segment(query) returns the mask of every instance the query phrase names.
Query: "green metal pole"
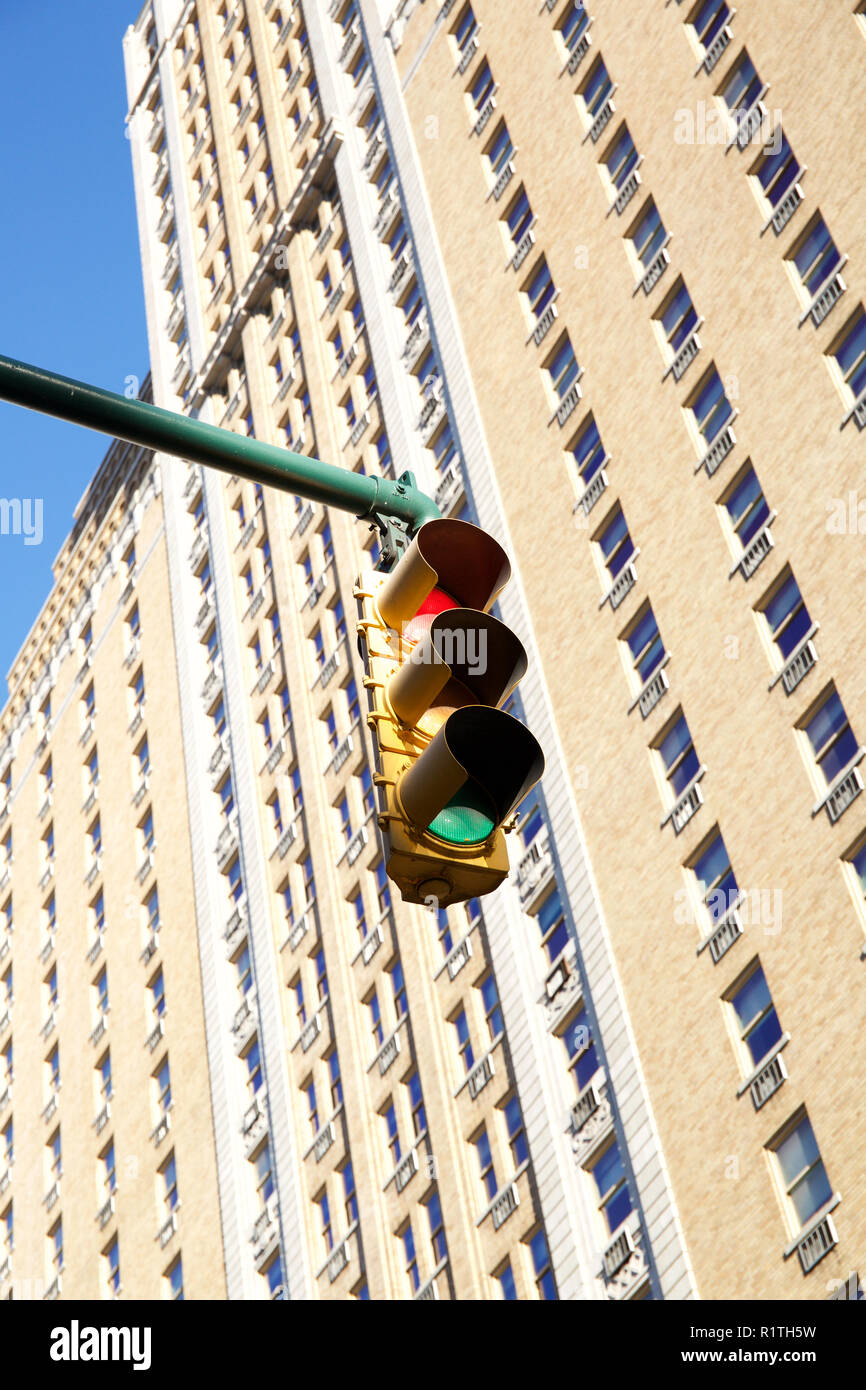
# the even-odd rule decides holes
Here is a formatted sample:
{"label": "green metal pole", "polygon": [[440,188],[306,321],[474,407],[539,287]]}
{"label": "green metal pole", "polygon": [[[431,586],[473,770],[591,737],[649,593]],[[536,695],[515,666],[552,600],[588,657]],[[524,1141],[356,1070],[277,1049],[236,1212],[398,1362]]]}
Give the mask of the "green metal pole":
{"label": "green metal pole", "polygon": [[135,399],[130,398],[0,355],[0,398],[147,448],[187,459],[266,485],[271,485],[363,518],[390,517],[406,524],[410,537],[425,521],[441,516],[434,501],[409,483],[365,476]]}

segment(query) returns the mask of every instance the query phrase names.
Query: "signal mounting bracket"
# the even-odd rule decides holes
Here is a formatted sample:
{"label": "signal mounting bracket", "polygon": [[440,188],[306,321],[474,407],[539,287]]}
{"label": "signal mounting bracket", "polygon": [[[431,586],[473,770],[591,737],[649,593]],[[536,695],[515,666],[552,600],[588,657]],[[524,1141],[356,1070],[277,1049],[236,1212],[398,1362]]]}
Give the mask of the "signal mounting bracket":
{"label": "signal mounting bracket", "polygon": [[[410,526],[409,522],[394,515],[389,506],[386,493],[380,505],[376,501],[365,515],[372,522],[370,530],[378,530],[381,541],[381,551],[379,560],[375,568],[380,572],[391,572],[409,546],[416,526]],[[405,495],[412,491],[417,491],[415,476],[411,471],[405,471],[389,489],[398,495]]]}

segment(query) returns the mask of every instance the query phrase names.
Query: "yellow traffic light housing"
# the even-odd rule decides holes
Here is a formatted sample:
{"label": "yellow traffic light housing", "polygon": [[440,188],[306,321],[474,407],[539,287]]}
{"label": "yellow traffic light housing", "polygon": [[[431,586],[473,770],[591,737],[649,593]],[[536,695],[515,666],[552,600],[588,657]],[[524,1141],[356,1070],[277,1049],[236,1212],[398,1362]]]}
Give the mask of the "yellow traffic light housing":
{"label": "yellow traffic light housing", "polygon": [[543,772],[544,756],[527,727],[499,708],[526,672],[528,658],[515,634],[487,611],[510,578],[510,566],[504,551],[490,535],[468,523],[448,518],[425,522],[391,574],[367,571],[357,583],[359,646],[365,664],[370,724],[374,732],[380,801],[379,822],[383,836],[387,872],[407,901],[422,903],[433,897],[442,907],[493,891],[507,875],[509,866],[502,825]]}

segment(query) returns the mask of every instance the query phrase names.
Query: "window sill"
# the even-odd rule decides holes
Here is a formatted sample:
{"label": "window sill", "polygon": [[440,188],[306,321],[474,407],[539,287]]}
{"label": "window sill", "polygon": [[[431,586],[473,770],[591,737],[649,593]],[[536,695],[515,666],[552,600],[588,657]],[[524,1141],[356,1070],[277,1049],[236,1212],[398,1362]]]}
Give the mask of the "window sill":
{"label": "window sill", "polygon": [[846,414],[843,419],[840,426],[840,430],[845,428],[852,418],[854,418],[860,430],[866,429],[866,390],[857,399]]}
{"label": "window sill", "polygon": [[768,1051],[759,1064],[740,1084],[737,1088],[736,1093],[737,1099],[747,1093],[752,1084],[766,1068],[771,1061],[781,1052],[790,1040],[791,1034],[784,1033],[774,1046]]}
{"label": "window sill", "polygon": [[[702,347],[699,336],[699,332],[705,321],[704,316],[699,316],[693,328],[663,373],[662,382],[666,381],[671,376],[676,384],[682,379],[689,367],[696,358]],[[690,354],[686,356],[686,350],[693,343],[693,349]]]}
{"label": "window sill", "polygon": [[[678,810],[684,806],[688,799],[694,792],[698,791],[698,805],[688,818],[689,821],[702,803],[702,798],[698,789],[698,785],[706,773],[706,766],[701,764],[695,775],[680,794],[661,822],[659,827],[663,829],[673,819]],[[677,835],[687,822],[686,820],[678,829],[676,825],[673,826]]]}
{"label": "window sill", "polygon": [[[777,511],[771,510],[762,528],[744,549],[729,571],[729,579],[739,572],[745,581],[749,580],[763,560],[773,548],[773,540],[770,528],[777,516]],[[759,552],[758,547],[762,537],[765,538],[766,548]],[[756,553],[754,557],[750,559],[753,549]]]}
{"label": "window sill", "polygon": [[815,1229],[836,1209],[841,1202],[841,1196],[837,1191],[823,1207],[819,1209],[801,1229],[793,1240],[783,1251],[783,1259],[787,1260],[791,1255],[795,1253],[802,1242]]}
{"label": "window sill", "polygon": [[[659,676],[671,659],[671,653],[667,651],[651,676],[644,684],[633,701],[628,707],[627,714],[631,714],[641,703]],[[654,703],[646,713],[640,708],[645,719],[667,691],[669,687],[665,683],[665,688]]]}
{"label": "window sill", "polygon": [[[518,1181],[530,1166],[530,1159],[525,1159],[514,1172],[512,1178],[501,1187],[494,1196],[492,1200],[477,1218],[475,1223],[476,1228],[480,1227],[511,1187],[515,1187]],[[519,1200],[512,1209],[516,1210]]]}
{"label": "window sill", "polygon": [[[846,254],[840,259],[828,280],[812,299],[797,322],[800,329],[811,316],[816,328],[824,321],[847,288],[841,277],[841,271],[850,259]],[[832,298],[825,311],[818,318],[814,317],[815,311],[834,286],[838,280],[838,293]]]}
{"label": "window sill", "polygon": [[[640,554],[640,547],[635,547],[628,561],[619,574],[614,582],[608,589],[598,604],[599,612],[609,601],[614,611],[637,584],[637,576],[634,565]],[[630,576],[630,582],[625,583],[625,576]]]}
{"label": "window sill", "polygon": [[[756,131],[751,130],[751,121],[752,113],[758,112],[761,117],[757,130],[762,128],[764,119],[769,114],[762,104],[764,98],[769,90],[769,84],[765,84],[761,89],[752,104],[733,119],[729,113],[728,118],[732,123],[735,129],[735,133],[726,145],[725,152],[726,156],[734,146],[742,152],[752,140]],[[740,144],[740,134],[746,126],[748,130],[748,137]]]}
{"label": "window sill", "polygon": [[639,290],[643,289],[644,294],[648,296],[654,287],[662,277],[665,271],[670,266],[670,259],[667,248],[671,240],[671,234],[668,233],[641,277],[634,286],[632,293],[632,297],[636,296]]}
{"label": "window sill", "polygon": [[[843,783],[854,773],[858,765],[866,755],[866,747],[861,746],[846,766],[837,776],[824,795],[813,807],[811,813],[812,818],[819,814],[822,809],[827,809],[830,802]],[[851,799],[853,801],[862,789],[861,785]],[[837,820],[847,806],[836,815]]]}
{"label": "window sill", "polygon": [[[769,217],[762,226],[760,233],[761,238],[771,226],[776,236],[780,235],[804,201],[804,196],[801,186],[801,181],[807,170],[807,166],[801,166],[794,182],[779,201],[778,205],[774,207]],[[765,207],[768,200],[764,199]]]}
{"label": "window sill", "polygon": [[[819,630],[820,625],[814,622],[805,635],[789,655],[781,669],[777,672],[768,684],[768,691],[773,689],[783,678],[797,660],[806,650],[812,640]],[[784,686],[786,694],[791,694],[800,682],[799,680],[789,688],[787,682]],[[809,672],[810,666],[803,672],[803,676]]]}

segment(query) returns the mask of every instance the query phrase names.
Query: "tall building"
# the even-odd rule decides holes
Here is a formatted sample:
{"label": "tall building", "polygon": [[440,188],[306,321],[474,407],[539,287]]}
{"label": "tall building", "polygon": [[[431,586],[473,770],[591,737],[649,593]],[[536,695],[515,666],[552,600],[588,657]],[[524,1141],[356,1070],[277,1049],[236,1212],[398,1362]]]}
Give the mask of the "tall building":
{"label": "tall building", "polygon": [[516,825],[511,882],[484,900],[434,914],[390,893],[377,841],[374,771],[354,635],[354,577],[377,561],[377,538],[342,513],[117,444],[89,488],[55,568],[55,587],[12,669],[0,729],[3,824],[0,1150],[0,1294],[18,1297],[813,1299],[856,1296],[866,1251],[866,1211],[856,1057],[866,922],[866,843],[858,735],[866,727],[858,623],[864,566],[858,472],[866,414],[865,196],[856,179],[866,15],[842,0],[791,17],[786,4],[543,3],[306,3],[154,0],[124,43],[154,401],[375,476],[411,470],[445,513],[475,521],[502,540],[515,568],[499,609],[527,646],[531,667],[511,708],[539,735],[548,767]]}

